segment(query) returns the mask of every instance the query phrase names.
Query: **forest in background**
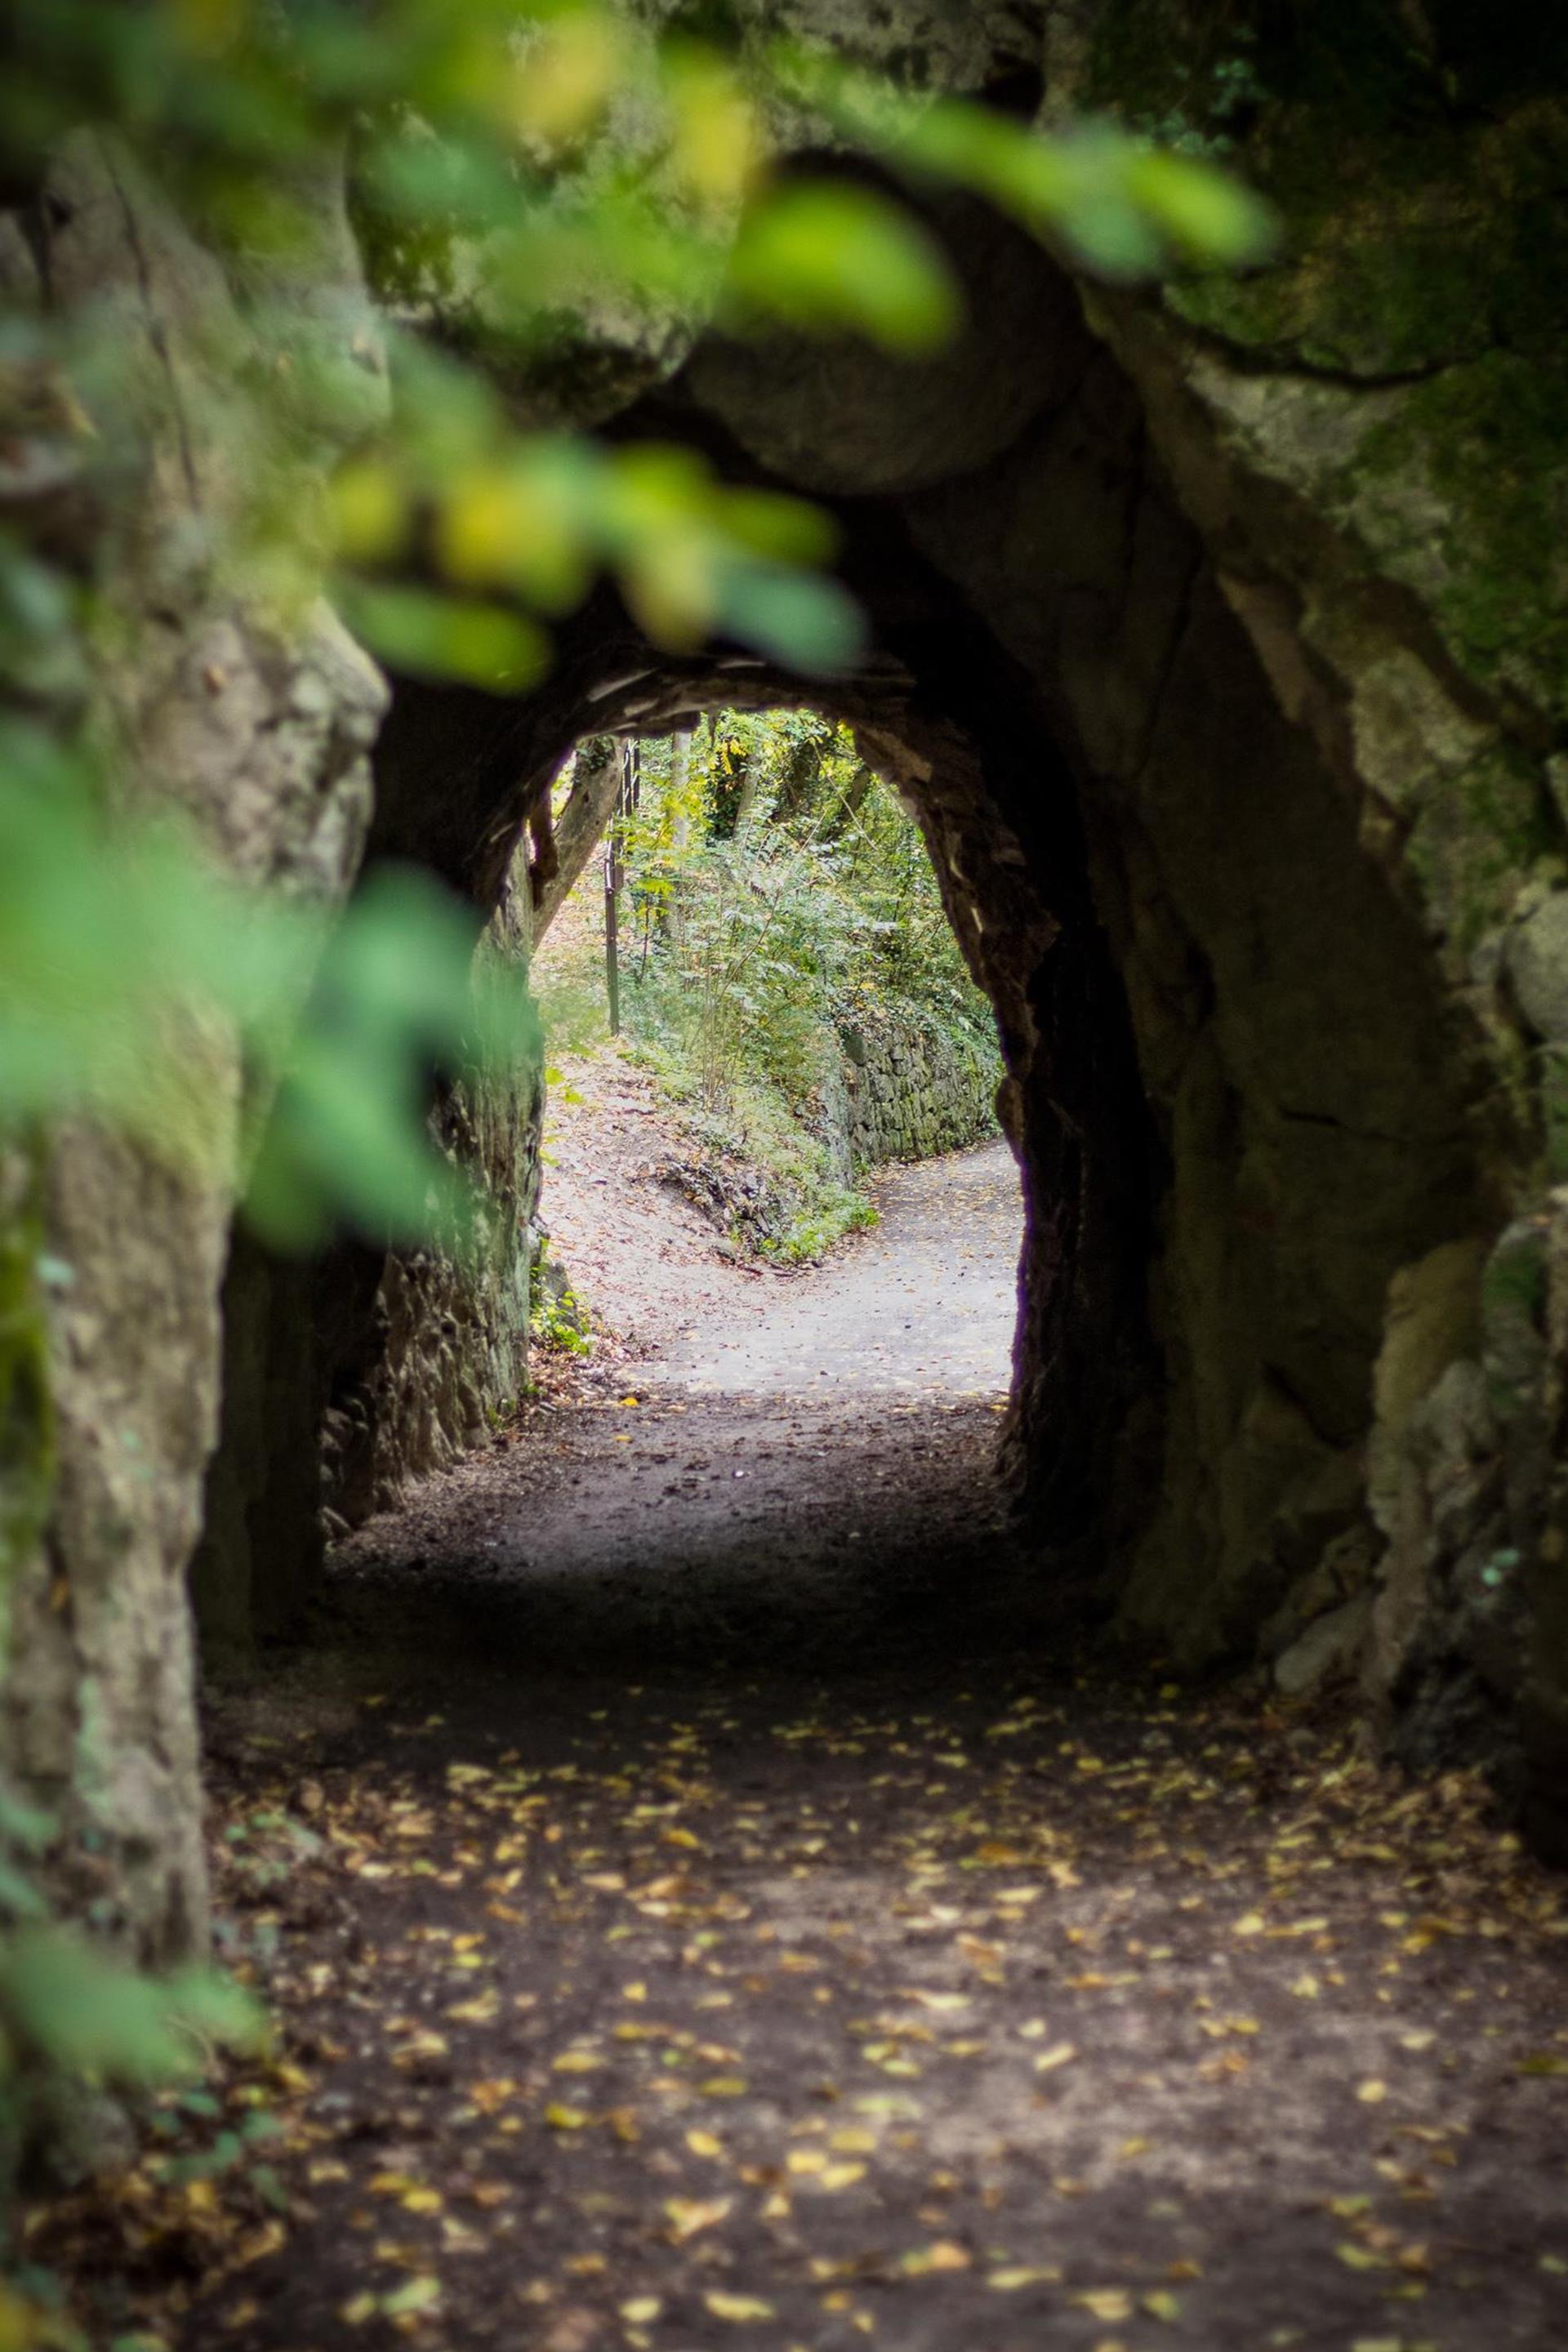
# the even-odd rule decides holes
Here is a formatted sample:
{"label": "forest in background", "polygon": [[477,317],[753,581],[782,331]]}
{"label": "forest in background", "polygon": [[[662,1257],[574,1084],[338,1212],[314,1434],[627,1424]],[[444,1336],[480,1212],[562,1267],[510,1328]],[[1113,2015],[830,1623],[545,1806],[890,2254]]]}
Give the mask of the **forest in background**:
{"label": "forest in background", "polygon": [[564,919],[546,933],[534,975],[549,1055],[583,1053],[612,1034],[606,942],[611,867],[616,879],[616,1014],[628,1050],[679,1109],[693,1150],[692,1187],[720,1216],[735,1245],[788,1262],[814,1258],[876,1215],[846,1135],[845,1055],[864,1055],[866,1033],[929,1039],[973,1093],[1001,1078],[994,1012],[964,966],[919,827],[890,785],[860,758],[848,727],[806,709],[759,714],[726,709],[691,730],[626,746],[588,744],[556,788],[563,810],[579,784],[574,770],[616,761],[616,807],[603,842],[574,886]]}

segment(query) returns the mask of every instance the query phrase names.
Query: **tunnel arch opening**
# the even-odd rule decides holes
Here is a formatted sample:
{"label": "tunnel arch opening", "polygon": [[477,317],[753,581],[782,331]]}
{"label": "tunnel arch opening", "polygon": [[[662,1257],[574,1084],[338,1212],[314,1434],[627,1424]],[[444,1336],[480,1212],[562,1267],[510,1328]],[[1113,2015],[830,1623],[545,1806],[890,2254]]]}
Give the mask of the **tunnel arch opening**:
{"label": "tunnel arch opening", "polygon": [[[632,395],[610,430],[697,447],[729,478],[816,498],[837,522],[840,574],[868,616],[864,656],[805,698],[845,724],[919,815],[956,938],[994,1010],[1005,1063],[1003,1121],[1018,1157],[1027,1210],[1015,1387],[1003,1455],[1059,1605],[1110,1612],[1186,1665],[1247,1655],[1315,1576],[1364,1589],[1383,1539],[1367,1512],[1366,1443],[1390,1281],[1487,1224],[1475,1054],[1418,916],[1373,851],[1340,723],[1323,709],[1288,606],[1224,515],[1197,527],[1165,467],[1140,391],[1089,325],[1064,273],[1005,227],[958,207],[947,224],[971,296],[971,327],[951,356],[905,367],[856,346],[741,345],[706,335],[674,378]],[[398,677],[377,749],[370,857],[410,859],[504,922],[519,838],[574,743],[586,735],[655,734],[717,708],[798,705],[802,683],[732,644],[681,655],[652,645],[606,589],[562,628],[549,677],[525,698]],[[390,1349],[424,1366],[489,1344],[451,1286],[352,1251],[302,1277],[266,1277],[313,1367],[305,1392],[330,1414],[374,1386]],[[468,1113],[468,1156],[484,1162],[486,1123]]]}

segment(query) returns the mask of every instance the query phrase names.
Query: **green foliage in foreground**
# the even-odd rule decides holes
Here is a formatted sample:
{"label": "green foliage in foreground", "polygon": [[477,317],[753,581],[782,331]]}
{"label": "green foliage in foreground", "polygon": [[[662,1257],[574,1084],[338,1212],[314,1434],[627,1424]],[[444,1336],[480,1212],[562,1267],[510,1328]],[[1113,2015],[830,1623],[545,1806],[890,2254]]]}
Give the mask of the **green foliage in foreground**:
{"label": "green foliage in foreground", "polygon": [[0,1788],[0,1842],[16,1861],[0,1858],[0,2180],[37,2133],[58,2126],[73,2102],[110,2089],[141,2093],[201,2078],[221,2049],[258,2054],[268,2046],[268,2021],[254,2000],[214,1969],[193,1965],[159,1977],[133,1969],[58,1919],[36,1882],[32,1862],[43,1858],[56,1832],[53,1819]]}
{"label": "green foliage in foreground", "polygon": [[[393,869],[375,876],[336,922],[322,909],[242,890],[213,874],[174,827],[112,828],[100,805],[89,772],[36,727],[0,725],[0,1118],[91,1118],[137,1139],[173,1166],[211,1181],[229,1181],[248,1164],[247,1217],[268,1242],[295,1249],[319,1244],[340,1219],[382,1239],[437,1234],[460,1247],[468,1197],[450,1166],[430,1145],[424,1119],[432,1072],[442,1067],[505,1071],[535,1051],[539,1026],[521,976],[489,967],[476,980],[473,918],[424,876]],[[225,1046],[237,1036],[246,1057],[248,1109],[234,1099]]]}

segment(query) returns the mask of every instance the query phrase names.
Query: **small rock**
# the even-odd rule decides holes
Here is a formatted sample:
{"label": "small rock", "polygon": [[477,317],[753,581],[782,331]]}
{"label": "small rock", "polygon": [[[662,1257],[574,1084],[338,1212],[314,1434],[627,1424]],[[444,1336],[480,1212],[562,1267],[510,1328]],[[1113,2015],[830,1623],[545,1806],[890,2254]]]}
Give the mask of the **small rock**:
{"label": "small rock", "polygon": [[1350,1679],[1357,1672],[1371,1620],[1372,1594],[1364,1591],[1315,1621],[1277,1661],[1273,1671],[1278,1689],[1287,1697],[1301,1697],[1332,1682]]}
{"label": "small rock", "polygon": [[1509,935],[1505,953],[1506,965],[1522,1012],[1538,1034],[1548,1041],[1568,1040],[1568,890],[1552,894]]}

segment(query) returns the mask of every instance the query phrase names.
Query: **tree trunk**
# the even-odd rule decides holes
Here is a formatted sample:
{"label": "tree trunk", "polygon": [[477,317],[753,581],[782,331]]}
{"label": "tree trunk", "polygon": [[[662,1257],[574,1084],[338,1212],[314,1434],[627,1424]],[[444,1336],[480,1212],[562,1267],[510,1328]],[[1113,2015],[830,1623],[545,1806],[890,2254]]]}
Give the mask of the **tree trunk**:
{"label": "tree trunk", "polygon": [[554,871],[549,875],[537,868],[530,875],[532,908],[532,944],[536,949],[557,912],[584,870],[614,811],[620,778],[619,747],[613,738],[595,738],[580,746],[574,757],[572,790],[553,829]]}

